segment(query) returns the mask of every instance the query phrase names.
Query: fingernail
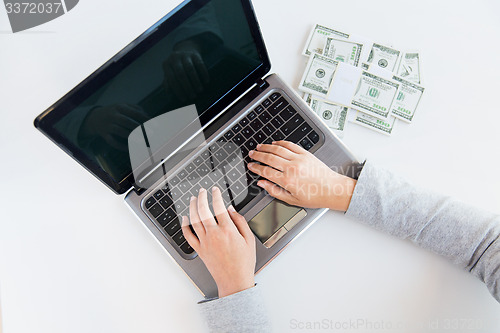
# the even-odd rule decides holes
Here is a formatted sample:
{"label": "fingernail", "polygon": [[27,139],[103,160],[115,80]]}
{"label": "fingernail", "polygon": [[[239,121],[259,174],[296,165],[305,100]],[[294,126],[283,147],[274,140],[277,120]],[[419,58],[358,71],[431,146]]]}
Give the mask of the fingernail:
{"label": "fingernail", "polygon": [[262,145],[261,144],[257,144],[257,147],[255,148],[260,149]]}
{"label": "fingernail", "polygon": [[258,186],[262,187],[263,183],[262,181],[258,181],[257,184]]}
{"label": "fingernail", "polygon": [[228,208],[228,211],[232,212],[236,212],[233,206],[231,204]]}
{"label": "fingernail", "polygon": [[191,196],[191,201],[196,200],[196,197],[195,196]]}
{"label": "fingernail", "polygon": [[187,220],[186,222],[187,218],[186,216],[182,216],[182,225],[186,225],[187,224]]}
{"label": "fingernail", "polygon": [[204,188],[200,188],[199,192],[201,193],[206,190]]}
{"label": "fingernail", "polygon": [[272,144],[275,144],[276,142],[277,141],[273,141]]}
{"label": "fingernail", "polygon": [[254,166],[254,164],[255,163],[252,162],[248,163],[248,167],[251,168],[255,167]]}
{"label": "fingernail", "polygon": [[252,156],[254,153],[254,151],[252,150],[250,151],[249,152],[249,156]]}
{"label": "fingernail", "polygon": [[220,189],[216,186],[215,185],[212,189],[213,193],[214,192],[217,190],[218,190]]}

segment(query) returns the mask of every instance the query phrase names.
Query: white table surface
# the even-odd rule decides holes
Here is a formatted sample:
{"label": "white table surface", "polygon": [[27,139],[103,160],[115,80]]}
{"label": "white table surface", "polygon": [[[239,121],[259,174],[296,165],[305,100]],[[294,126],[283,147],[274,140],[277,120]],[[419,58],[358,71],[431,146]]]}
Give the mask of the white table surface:
{"label": "white table surface", "polygon": [[[0,296],[4,332],[73,332],[202,332],[206,327],[196,305],[201,295],[140,222],[131,214],[121,198],[113,194],[58,148],[34,129],[32,122],[35,117],[176,5],[176,0],[112,1],[85,0],[63,17],[23,33],[11,34],[4,9],[0,9],[0,142],[2,183],[0,229]],[[398,123],[393,136],[387,137],[352,124],[344,137],[345,143],[362,159],[367,158],[422,186],[455,196],[468,203],[500,213],[500,179],[498,171],[500,134],[499,90],[500,6],[497,0],[457,1],[401,1],[255,0],[254,4],[275,72],[295,88],[305,65],[300,52],[312,25],[321,22],[337,29],[422,52],[424,84],[428,90],[412,125]],[[263,291],[275,332],[316,331],[299,329],[301,325],[316,321],[324,325],[320,331],[435,332],[500,332],[500,307],[480,281],[438,257],[407,242],[390,237],[334,212],[329,212],[294,242],[255,279]],[[399,324],[423,328],[413,330],[388,328]],[[445,326],[460,323],[461,329]],[[339,324],[346,329],[334,330]]]}

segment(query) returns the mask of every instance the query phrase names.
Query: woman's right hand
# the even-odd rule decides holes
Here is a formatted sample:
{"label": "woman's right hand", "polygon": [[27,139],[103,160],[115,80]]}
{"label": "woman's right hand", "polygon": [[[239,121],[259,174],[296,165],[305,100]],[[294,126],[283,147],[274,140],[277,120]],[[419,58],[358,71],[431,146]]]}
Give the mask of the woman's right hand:
{"label": "woman's right hand", "polygon": [[254,160],[263,164],[249,163],[248,168],[253,172],[267,179],[258,181],[257,185],[263,188],[272,196],[289,204],[309,208],[327,208],[342,211],[346,211],[349,205],[356,182],[354,179],[338,174],[332,170],[312,154],[296,144],[286,141],[278,141],[271,144],[258,145],[256,150],[250,152],[249,156]]}

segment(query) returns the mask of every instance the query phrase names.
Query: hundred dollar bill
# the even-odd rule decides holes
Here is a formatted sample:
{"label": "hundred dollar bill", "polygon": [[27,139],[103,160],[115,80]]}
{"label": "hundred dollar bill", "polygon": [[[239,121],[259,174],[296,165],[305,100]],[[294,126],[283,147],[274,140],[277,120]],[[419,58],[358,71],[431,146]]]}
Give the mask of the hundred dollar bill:
{"label": "hundred dollar bill", "polygon": [[360,125],[373,130],[380,133],[385,134],[390,136],[392,134],[396,120],[397,119],[393,117],[389,117],[389,119],[383,120],[364,113],[358,111],[353,121],[353,123]]}
{"label": "hundred dollar bill", "polygon": [[319,54],[323,54],[323,49],[327,37],[334,36],[337,38],[342,38],[347,39],[349,38],[349,34],[338,31],[318,24],[317,23],[312,30],[309,36],[302,54],[308,56],[315,52]]}
{"label": "hundred dollar bill", "polygon": [[338,65],[338,62],[334,60],[316,53],[312,53],[303,76],[300,82],[299,89],[301,91],[322,97],[326,97],[334,75]]}
{"label": "hundred dollar bill", "polygon": [[352,100],[351,105],[356,109],[382,119],[385,119],[389,116],[393,102],[396,96],[399,86],[399,84],[393,81],[385,79],[379,76],[363,71],[360,78],[356,91]]}
{"label": "hundred dollar bill", "polygon": [[402,57],[400,65],[399,64],[398,75],[401,77],[419,84],[421,83],[420,64],[420,54],[417,52],[406,52]]}
{"label": "hundred dollar bill", "polygon": [[421,86],[408,80],[402,78],[397,76],[393,76],[393,80],[399,83],[399,88],[397,96],[391,108],[392,115],[407,122],[412,122],[414,115],[422,96],[425,89]]}
{"label": "hundred dollar bill", "polygon": [[330,37],[327,37],[323,52],[323,56],[324,55],[335,60],[340,62],[344,62],[357,67],[359,63],[363,47],[363,44],[358,43],[346,40],[342,40]]}
{"label": "hundred dollar bill", "polygon": [[328,127],[334,131],[337,135],[342,136],[346,126],[347,118],[348,108],[331,102],[311,98],[311,108],[325,123]]}
{"label": "hundred dollar bill", "polygon": [[311,105],[312,99],[312,95],[308,93],[304,93],[303,99],[309,107]]}
{"label": "hundred dollar bill", "polygon": [[401,56],[401,51],[389,47],[374,43],[370,52],[367,62],[371,64],[375,64],[380,67],[388,70],[392,72],[395,72]]}

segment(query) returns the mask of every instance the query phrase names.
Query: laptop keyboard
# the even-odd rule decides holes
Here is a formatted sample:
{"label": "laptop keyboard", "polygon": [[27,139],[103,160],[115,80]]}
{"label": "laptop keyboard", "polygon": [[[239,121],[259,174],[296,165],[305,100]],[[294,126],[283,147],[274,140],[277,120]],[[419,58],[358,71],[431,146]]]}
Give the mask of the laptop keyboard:
{"label": "laptop keyboard", "polygon": [[238,211],[264,190],[255,184],[261,177],[249,171],[246,166],[251,160],[248,155],[249,151],[255,149],[258,144],[281,140],[292,141],[309,151],[319,140],[319,135],[288,102],[280,93],[275,92],[231,128],[222,133],[216,141],[198,153],[194,160],[174,175],[145,200],[145,208],[158,224],[177,246],[177,250],[182,256],[193,255],[194,251],[184,238],[181,228],[181,219],[182,215],[189,216],[189,205],[191,196],[197,196],[200,188],[207,189],[210,207],[212,210],[211,193],[210,189],[217,185],[221,191],[226,206],[232,204]]}

